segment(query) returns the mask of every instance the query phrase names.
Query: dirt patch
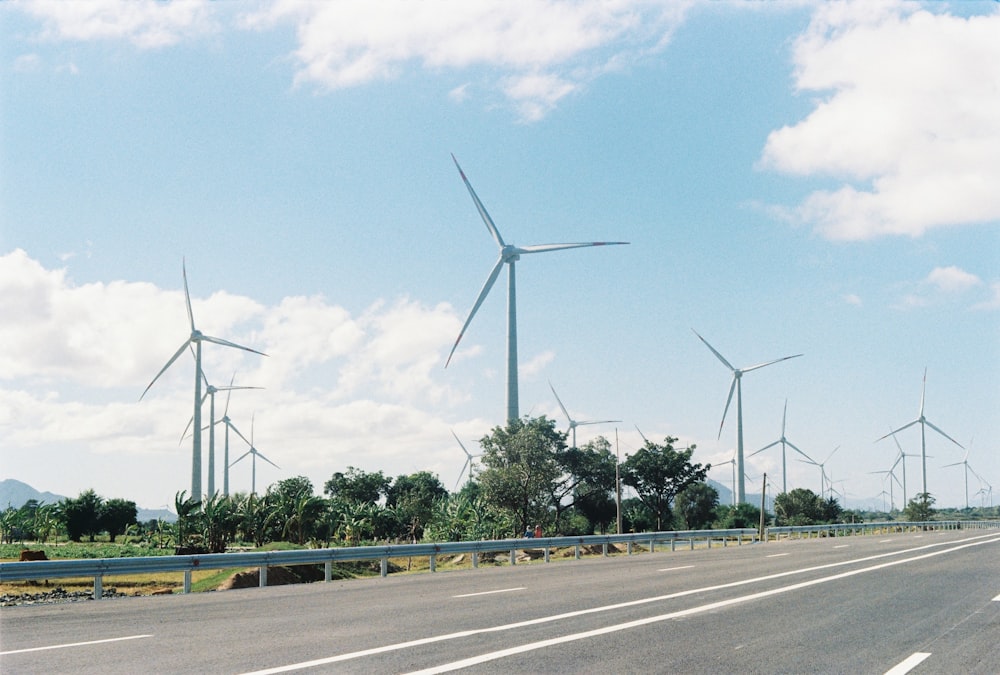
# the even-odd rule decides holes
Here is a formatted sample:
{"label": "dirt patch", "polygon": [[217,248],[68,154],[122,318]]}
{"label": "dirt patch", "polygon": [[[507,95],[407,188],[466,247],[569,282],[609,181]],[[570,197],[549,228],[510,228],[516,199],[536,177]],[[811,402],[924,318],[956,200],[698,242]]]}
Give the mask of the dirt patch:
{"label": "dirt patch", "polygon": [[[287,567],[267,567],[267,585],[272,586],[303,583],[310,583],[323,580],[324,576],[323,566],[315,565],[299,565]],[[252,588],[260,586],[259,569],[255,568],[234,574],[216,588],[219,590],[226,590],[244,588]]]}

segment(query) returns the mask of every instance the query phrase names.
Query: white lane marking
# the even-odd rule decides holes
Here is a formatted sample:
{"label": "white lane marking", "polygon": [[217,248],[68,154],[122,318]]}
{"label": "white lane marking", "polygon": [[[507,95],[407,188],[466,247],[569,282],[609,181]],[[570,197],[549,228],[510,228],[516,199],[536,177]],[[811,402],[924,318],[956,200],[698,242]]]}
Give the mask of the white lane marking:
{"label": "white lane marking", "polygon": [[992,601],[995,601],[1000,602],[1000,594],[992,599]]}
{"label": "white lane marking", "polygon": [[895,541],[892,539],[883,539],[885,540],[881,540],[877,543],[889,543]]}
{"label": "white lane marking", "polygon": [[[408,675],[434,675],[470,667],[509,656],[547,648],[556,645],[590,638],[670,620],[712,611],[729,606],[748,602],[858,575],[864,573],[928,558],[984,543],[997,543],[998,539],[991,542],[979,542],[967,544],[948,550],[936,551],[907,559],[896,560],[790,585],[682,610],[550,639],[520,645],[409,673]],[[917,653],[889,672],[893,675],[903,675],[931,654]],[[910,664],[905,669],[899,670],[904,664]]]}
{"label": "white lane marking", "polygon": [[40,651],[66,648],[99,644],[121,641],[153,637],[150,633],[142,635],[137,635],[74,643],[70,643],[5,651],[0,651],[0,655],[7,655],[20,653]]}
{"label": "white lane marking", "polygon": [[885,675],[904,675],[910,671],[924,660],[932,655],[929,653],[917,652],[895,666],[885,673]]}
{"label": "white lane marking", "polygon": [[773,558],[787,556],[791,554],[789,553],[779,553],[777,554],[773,554],[765,556],[765,557],[769,558]]}
{"label": "white lane marking", "polygon": [[463,598],[502,593],[512,592],[526,590],[526,587],[515,587],[517,588],[500,589],[473,593],[463,594],[452,596],[454,598]]}
{"label": "white lane marking", "polygon": [[[490,627],[462,631],[377,647],[308,661],[249,672],[243,675],[271,675],[319,666],[399,650],[487,633],[505,631],[603,612],[713,591],[741,586],[788,576],[874,560],[943,546],[948,544],[928,544],[913,549],[884,553],[849,561],[844,561],[784,572],[712,586],[680,591],[675,593],[575,611]],[[971,542],[953,549],[949,549],[846,573],[848,575],[937,555],[984,543],[996,543],[1000,540],[995,533],[970,537],[953,543]],[[838,577],[828,577],[811,583],[819,583]]]}
{"label": "white lane marking", "polygon": [[840,545],[837,545],[832,548],[837,549],[846,548],[850,546],[849,544],[844,544]]}
{"label": "white lane marking", "polygon": [[667,568],[662,568],[657,571],[664,572],[687,569],[695,567],[693,565],[685,565],[687,566],[682,566]]}

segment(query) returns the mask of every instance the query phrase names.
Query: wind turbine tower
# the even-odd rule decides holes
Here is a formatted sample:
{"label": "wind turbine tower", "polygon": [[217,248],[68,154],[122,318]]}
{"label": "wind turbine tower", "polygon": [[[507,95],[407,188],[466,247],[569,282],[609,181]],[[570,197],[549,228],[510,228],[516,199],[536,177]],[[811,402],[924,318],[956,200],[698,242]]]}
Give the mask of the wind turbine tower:
{"label": "wind turbine tower", "polygon": [[524,254],[546,252],[576,248],[610,245],[623,245],[629,242],[603,242],[546,244],[518,247],[505,242],[496,226],[459,165],[456,158],[451,156],[489,232],[499,249],[499,256],[479,294],[451,350],[445,365],[447,367],[470,323],[496,281],[505,264],[508,270],[507,343],[507,375],[506,418],[508,423],[519,419],[517,347],[516,306],[515,262]]}
{"label": "wind turbine tower", "polygon": [[739,503],[745,503],[744,454],[741,382],[743,374],[786,360],[802,356],[802,354],[793,355],[741,369],[733,367],[724,357],[701,336],[694,330],[693,332],[710,350],[734,375],[719,429],[719,438],[721,438],[721,433],[730,404],[735,390],[737,397],[737,449],[738,499]]}

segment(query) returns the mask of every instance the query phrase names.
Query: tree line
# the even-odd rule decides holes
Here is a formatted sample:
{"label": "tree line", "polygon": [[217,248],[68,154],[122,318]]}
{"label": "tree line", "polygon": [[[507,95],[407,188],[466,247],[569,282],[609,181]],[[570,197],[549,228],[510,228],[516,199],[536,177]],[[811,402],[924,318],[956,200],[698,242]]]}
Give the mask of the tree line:
{"label": "tree line", "polygon": [[[608,439],[600,436],[579,448],[567,446],[567,433],[557,430],[554,419],[525,417],[495,428],[479,441],[483,451],[478,471],[458,490],[450,493],[435,474],[425,471],[390,478],[381,471],[370,472],[351,467],[331,475],[318,496],[310,480],[301,476],[280,480],[261,494],[210,495],[197,502],[181,491],[175,496],[176,524],[153,521],[137,525],[135,504],[121,499],[103,499],[90,490],[51,507],[39,504],[20,514],[21,528],[42,542],[59,527],[74,541],[106,531],[112,540],[130,528],[148,540],[168,541],[182,550],[220,552],[237,542],[260,546],[277,540],[315,546],[352,545],[380,541],[451,541],[516,537],[539,526],[546,536],[581,535],[616,531],[618,526],[617,479],[636,496],[621,501],[622,531],[757,527],[761,512],[751,505],[720,506],[717,491],[705,481],[710,465],[692,461],[695,446],[676,448],[677,438],[667,436],[660,444],[649,440],[619,463]],[[835,522],[844,515],[835,499],[824,500],[801,488],[775,499],[778,524]],[[4,522],[5,537],[12,523]]]}

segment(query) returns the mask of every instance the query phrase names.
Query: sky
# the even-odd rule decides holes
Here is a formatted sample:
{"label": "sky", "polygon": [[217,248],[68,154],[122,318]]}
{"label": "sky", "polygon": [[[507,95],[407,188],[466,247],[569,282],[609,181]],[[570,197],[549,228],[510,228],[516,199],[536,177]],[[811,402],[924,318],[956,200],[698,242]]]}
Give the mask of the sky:
{"label": "sky", "polygon": [[[826,469],[849,507],[884,507],[897,447],[882,435],[918,418],[926,369],[925,417],[968,449],[970,504],[983,504],[986,485],[1000,486],[1000,36],[1000,4],[993,2],[482,1],[460,3],[384,1],[163,2],[15,0],[0,6],[0,476],[71,497],[87,489],[160,509],[191,485],[191,442],[180,437],[193,411],[194,361],[184,356],[139,396],[189,334],[182,269],[186,269],[195,323],[202,332],[265,352],[267,357],[207,343],[203,367],[211,384],[263,387],[232,392],[227,414],[273,465],[257,463],[257,491],[281,479],[306,475],[319,491],[333,473],[352,467],[393,476],[428,470],[454,490],[466,458],[452,432],[470,449],[505,418],[505,274],[472,320],[448,368],[444,363],[498,254],[452,159],[454,155],[508,244],[627,241],[630,245],[526,254],[517,265],[520,414],[546,415],[567,426],[550,384],[576,420],[622,420],[577,428],[579,444],[604,434],[624,458],[648,439],[676,438],[727,487],[736,443],[735,400],[719,433],[732,374],[693,333],[697,331],[736,368],[802,354],[743,376],[743,414],[748,493],[782,486],[780,449],[749,454],[779,438],[787,400],[786,438]],[[928,428],[927,484],[939,507],[965,505],[963,451]],[[920,428],[900,432],[909,497],[920,491]],[[820,470],[789,450],[787,485],[820,491]],[[249,457],[231,468],[231,491],[251,489]],[[231,438],[232,460],[247,447]]]}

